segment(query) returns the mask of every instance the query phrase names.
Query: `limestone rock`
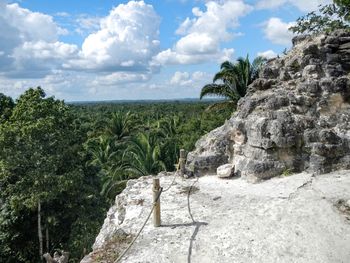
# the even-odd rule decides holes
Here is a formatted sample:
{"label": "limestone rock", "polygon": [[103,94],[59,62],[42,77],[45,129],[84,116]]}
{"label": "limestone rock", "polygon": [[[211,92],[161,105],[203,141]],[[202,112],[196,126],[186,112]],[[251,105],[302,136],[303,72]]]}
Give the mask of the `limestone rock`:
{"label": "limestone rock", "polygon": [[216,173],[219,178],[228,178],[233,176],[234,174],[234,166],[231,164],[224,164],[226,165],[222,165],[218,167]]}
{"label": "limestone rock", "polygon": [[[212,262],[229,263],[234,262],[285,263],[296,262],[300,263],[341,262],[348,262],[350,257],[350,209],[346,202],[350,199],[350,171],[338,171],[318,177],[307,173],[296,174],[292,176],[276,177],[258,184],[251,184],[240,178],[233,180],[222,180],[214,176],[203,176],[198,179],[184,179],[178,176],[170,190],[161,194],[161,211],[162,227],[154,227],[150,219],[139,237],[119,263],[155,263]],[[118,209],[111,210],[96,240],[93,252],[80,263],[94,263],[115,262],[119,253],[125,249],[132,239],[125,239],[125,233],[134,236],[144,223],[152,206],[152,177],[144,177],[132,181],[122,193],[124,208],[124,220],[120,223],[110,218],[119,218]],[[196,223],[193,223],[189,215],[187,193],[193,182],[195,190],[190,196],[191,213]],[[174,176],[160,176],[160,185],[166,187],[171,184]],[[111,238],[107,229],[118,229]],[[119,207],[120,199],[114,204]],[[145,200],[142,204],[137,200]]]}
{"label": "limestone rock", "polygon": [[246,96],[240,100],[235,114],[222,126],[211,132],[199,140],[194,151],[189,154],[187,169],[192,172],[199,174],[215,173],[216,168],[227,163],[233,164],[235,168],[235,173],[253,182],[279,175],[286,171],[300,172],[305,170],[315,173],[324,173],[343,168],[350,168],[350,33],[342,30],[317,36],[299,36],[293,39],[293,47],[286,55],[268,61],[257,80],[250,85]]}

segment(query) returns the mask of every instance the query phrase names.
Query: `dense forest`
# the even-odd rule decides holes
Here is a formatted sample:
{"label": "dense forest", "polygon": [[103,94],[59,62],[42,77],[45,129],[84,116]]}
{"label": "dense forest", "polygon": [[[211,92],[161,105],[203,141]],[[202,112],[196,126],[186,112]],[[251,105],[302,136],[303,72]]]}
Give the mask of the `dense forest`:
{"label": "dense forest", "polygon": [[122,191],[128,179],[146,175],[155,175],[161,171],[173,171],[178,160],[179,149],[183,148],[190,152],[199,137],[223,123],[232,114],[232,109],[228,108],[220,111],[206,111],[211,101],[191,101],[103,103],[68,103],[46,96],[42,88],[31,88],[26,91],[16,101],[4,94],[0,94],[0,227],[0,262],[39,262],[41,254],[59,249],[71,252],[70,262],[77,262],[89,251],[102,224],[107,210],[117,194]]}
{"label": "dense forest", "polygon": [[[155,175],[161,171],[175,171],[180,148],[191,151],[197,140],[207,132],[221,125],[230,117],[240,98],[246,95],[248,86],[256,79],[265,60],[258,58],[251,63],[248,56],[238,59],[236,63],[225,61],[211,83],[203,87],[199,97],[218,96],[225,99],[218,101],[191,101],[103,103],[66,103],[53,97],[47,97],[42,88],[30,88],[15,100],[1,93],[0,95],[0,263],[15,263],[42,262],[42,253],[61,250],[70,252],[70,262],[78,262],[90,249],[105,217],[105,213],[117,194],[124,190],[127,180],[146,175]],[[290,28],[294,33],[312,33],[329,32],[339,28],[349,30],[350,26],[350,0],[335,0],[330,4],[321,6],[319,11],[310,13],[298,19],[295,25]]]}

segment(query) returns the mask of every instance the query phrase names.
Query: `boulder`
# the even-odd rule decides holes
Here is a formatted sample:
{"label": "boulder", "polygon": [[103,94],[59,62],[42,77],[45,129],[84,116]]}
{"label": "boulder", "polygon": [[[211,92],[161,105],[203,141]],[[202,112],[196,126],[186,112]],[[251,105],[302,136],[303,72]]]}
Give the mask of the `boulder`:
{"label": "boulder", "polygon": [[233,176],[234,174],[234,165],[232,164],[225,164],[218,167],[216,173],[219,178],[228,178]]}
{"label": "boulder", "polygon": [[317,36],[299,36],[293,40],[294,47],[285,55],[269,61],[261,71],[259,78],[248,87],[247,95],[238,102],[237,111],[225,124],[206,135],[197,142],[195,151],[190,153],[187,164],[188,170],[198,174],[214,173],[218,167],[228,163],[234,165],[234,173],[254,182],[280,175],[287,171],[297,172],[306,171],[314,173],[325,173],[333,170],[350,168],[350,32],[339,30],[331,33]]}

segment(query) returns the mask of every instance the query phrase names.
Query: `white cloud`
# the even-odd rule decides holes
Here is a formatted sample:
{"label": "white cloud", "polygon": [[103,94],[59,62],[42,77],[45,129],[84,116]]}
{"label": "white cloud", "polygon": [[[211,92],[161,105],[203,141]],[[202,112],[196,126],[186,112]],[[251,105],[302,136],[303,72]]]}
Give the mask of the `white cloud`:
{"label": "white cloud", "polygon": [[210,79],[212,78],[211,74],[199,71],[196,71],[191,74],[188,72],[184,72],[176,71],[170,80],[170,84],[176,86],[197,87],[201,87],[205,84],[211,81]]}
{"label": "white cloud", "polygon": [[287,5],[291,5],[297,7],[300,11],[305,12],[315,11],[318,10],[319,5],[329,4],[333,2],[330,0],[261,0],[257,2],[256,7],[259,9],[272,9]]}
{"label": "white cloud", "polygon": [[144,74],[128,72],[117,72],[103,76],[100,76],[96,77],[92,83],[92,85],[97,86],[101,86],[101,85],[105,86],[109,86],[128,83],[139,82],[148,81],[152,75],[148,74]]}
{"label": "white cloud", "polygon": [[272,50],[268,50],[263,52],[259,52],[258,51],[257,56],[260,56],[264,58],[269,59],[273,58],[277,56],[277,53]]}
{"label": "white cloud", "polygon": [[238,19],[251,11],[252,7],[246,4],[241,0],[232,0],[230,1],[210,1],[205,4],[207,10],[203,11],[197,7],[193,8],[192,11],[194,18],[186,18],[175,32],[182,37],[176,43],[173,48],[162,51],[154,59],[156,64],[194,64],[212,61],[221,61],[231,59],[234,49],[221,49],[220,44],[231,39],[236,35],[231,31],[239,25]]}
{"label": "white cloud", "polygon": [[[151,5],[147,5],[142,1],[130,1],[126,4],[122,4],[112,9],[108,16],[103,18],[83,16],[78,17],[80,28],[86,32],[95,31],[86,37],[81,48],[76,45],[66,43],[59,41],[59,36],[68,32],[56,24],[51,16],[25,9],[16,4],[7,4],[0,0],[0,50],[0,75],[12,78],[42,78],[57,70],[99,72],[105,83],[112,82],[112,76],[117,82],[130,78],[130,82],[134,79],[144,80],[144,76],[148,75],[158,70],[156,65],[151,64],[152,57],[159,52],[159,28],[160,18],[156,13]],[[136,71],[140,76],[135,78]],[[56,14],[65,16],[69,14]]]}
{"label": "white cloud", "polygon": [[0,49],[2,53],[0,63],[1,75],[16,77],[20,75],[23,77],[41,77],[46,75],[53,69],[59,67],[59,61],[53,61],[62,55],[71,54],[72,48],[76,53],[77,50],[75,46],[62,43],[58,41],[59,36],[68,32],[56,24],[51,16],[21,8],[18,4],[6,4],[2,1],[0,4],[1,13],[0,11]]}
{"label": "white cloud", "polygon": [[291,44],[291,39],[293,38],[293,34],[291,31],[287,30],[296,23],[292,22],[288,22],[290,23],[283,22],[280,18],[275,17],[271,17],[269,20],[264,23],[263,24],[263,30],[266,38],[272,42],[272,43],[281,45],[288,46]]}
{"label": "white cloud", "polygon": [[66,12],[58,12],[54,14],[54,16],[63,17],[70,17],[70,14]]}
{"label": "white cloud", "polygon": [[89,69],[97,71],[152,71],[150,64],[151,59],[159,50],[159,29],[160,19],[151,5],[147,5],[142,1],[131,1],[126,4],[121,4],[112,10],[109,15],[100,21],[100,27],[98,31],[89,35],[83,42],[79,60],[71,61],[71,68]]}
{"label": "white cloud", "polygon": [[67,34],[67,30],[64,29],[56,25],[51,16],[36,12],[33,12],[27,9],[21,8],[17,3],[5,5],[3,10],[0,14],[0,17],[7,26],[14,29],[18,32],[18,37],[22,40],[28,40],[26,41],[34,40],[53,41],[57,41],[59,35]]}
{"label": "white cloud", "polygon": [[91,16],[90,16],[83,14],[84,15],[79,15],[76,19],[77,28],[75,30],[77,33],[83,36],[87,34],[89,34],[100,29],[100,25],[101,17]]}
{"label": "white cloud", "polygon": [[177,71],[177,73],[176,71],[170,81],[171,84],[175,84],[180,85],[182,86],[187,84],[191,81],[190,78],[190,74],[187,72],[181,72]]}

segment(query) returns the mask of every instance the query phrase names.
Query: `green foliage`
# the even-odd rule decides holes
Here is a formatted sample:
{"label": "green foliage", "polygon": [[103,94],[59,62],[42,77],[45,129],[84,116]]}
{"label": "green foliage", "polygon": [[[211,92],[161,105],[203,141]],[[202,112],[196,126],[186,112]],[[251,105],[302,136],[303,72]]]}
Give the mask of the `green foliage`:
{"label": "green foliage", "polygon": [[[81,224],[92,233],[96,234],[95,224],[99,224],[103,218],[102,213],[96,213],[97,210],[105,209],[104,201],[96,194],[95,184],[99,184],[93,178],[93,174],[85,170],[84,166],[85,160],[80,146],[84,137],[73,125],[73,117],[64,102],[50,98],[45,98],[45,92],[40,88],[27,90],[16,102],[8,121],[0,126],[0,194],[1,205],[0,224],[0,262],[39,262],[38,250],[36,212],[38,202],[41,202],[42,209],[43,227],[49,231],[51,248],[59,248],[72,251],[72,257],[80,257],[84,248],[89,248],[92,237],[87,237],[89,245],[88,247],[80,247],[76,245],[76,241],[70,234],[79,218]],[[95,206],[101,206],[96,210]],[[86,239],[80,241],[84,243]]]}
{"label": "green foliage", "polygon": [[4,122],[11,116],[12,110],[14,106],[14,102],[13,102],[12,98],[8,97],[1,93],[0,94],[0,125],[3,121]]}
{"label": "green foliage", "polygon": [[129,146],[126,151],[126,155],[128,160],[128,169],[131,173],[137,175],[135,176],[155,175],[161,171],[166,169],[164,162],[160,159],[161,151],[159,143],[156,136],[154,134],[146,133],[140,133],[131,140]]}
{"label": "green foliage", "polygon": [[[241,57],[234,63],[227,61],[221,64],[220,71],[216,73],[213,79],[213,83],[205,85],[202,89],[200,95],[200,99],[206,96],[216,96],[220,97],[224,99],[224,101],[220,101],[214,104],[207,108],[207,110],[221,110],[227,108],[234,110],[236,107],[237,103],[240,98],[245,96],[248,86],[256,79],[261,68],[265,61],[262,57],[256,57],[252,63],[250,63],[248,55],[245,59]],[[221,82],[220,84],[216,84],[217,80]]]}
{"label": "green foliage", "polygon": [[286,169],[282,172],[282,176],[287,177],[291,175],[292,175],[292,170],[290,169]]}
{"label": "green foliage", "polygon": [[332,4],[325,5],[321,6],[318,12],[314,11],[309,13],[308,14],[297,19],[295,26],[290,27],[290,30],[295,33],[301,34],[306,33],[312,33],[329,32],[333,31],[337,29],[345,29],[350,30],[350,0],[334,0]]}
{"label": "green foliage", "polygon": [[128,179],[143,175],[156,174],[161,170],[173,171],[178,160],[179,149],[192,150],[199,137],[222,124],[231,114],[231,109],[222,109],[220,114],[204,111],[212,102],[196,102],[114,103],[68,105],[51,97],[47,98],[41,88],[27,90],[14,104],[10,97],[0,96],[1,116],[4,116],[0,124],[0,262],[39,262],[38,247],[37,206],[40,201],[42,224],[45,245],[45,230],[49,229],[50,251],[61,249],[71,252],[71,262],[79,262],[85,252],[89,251],[103,221],[107,207],[124,188]]}

